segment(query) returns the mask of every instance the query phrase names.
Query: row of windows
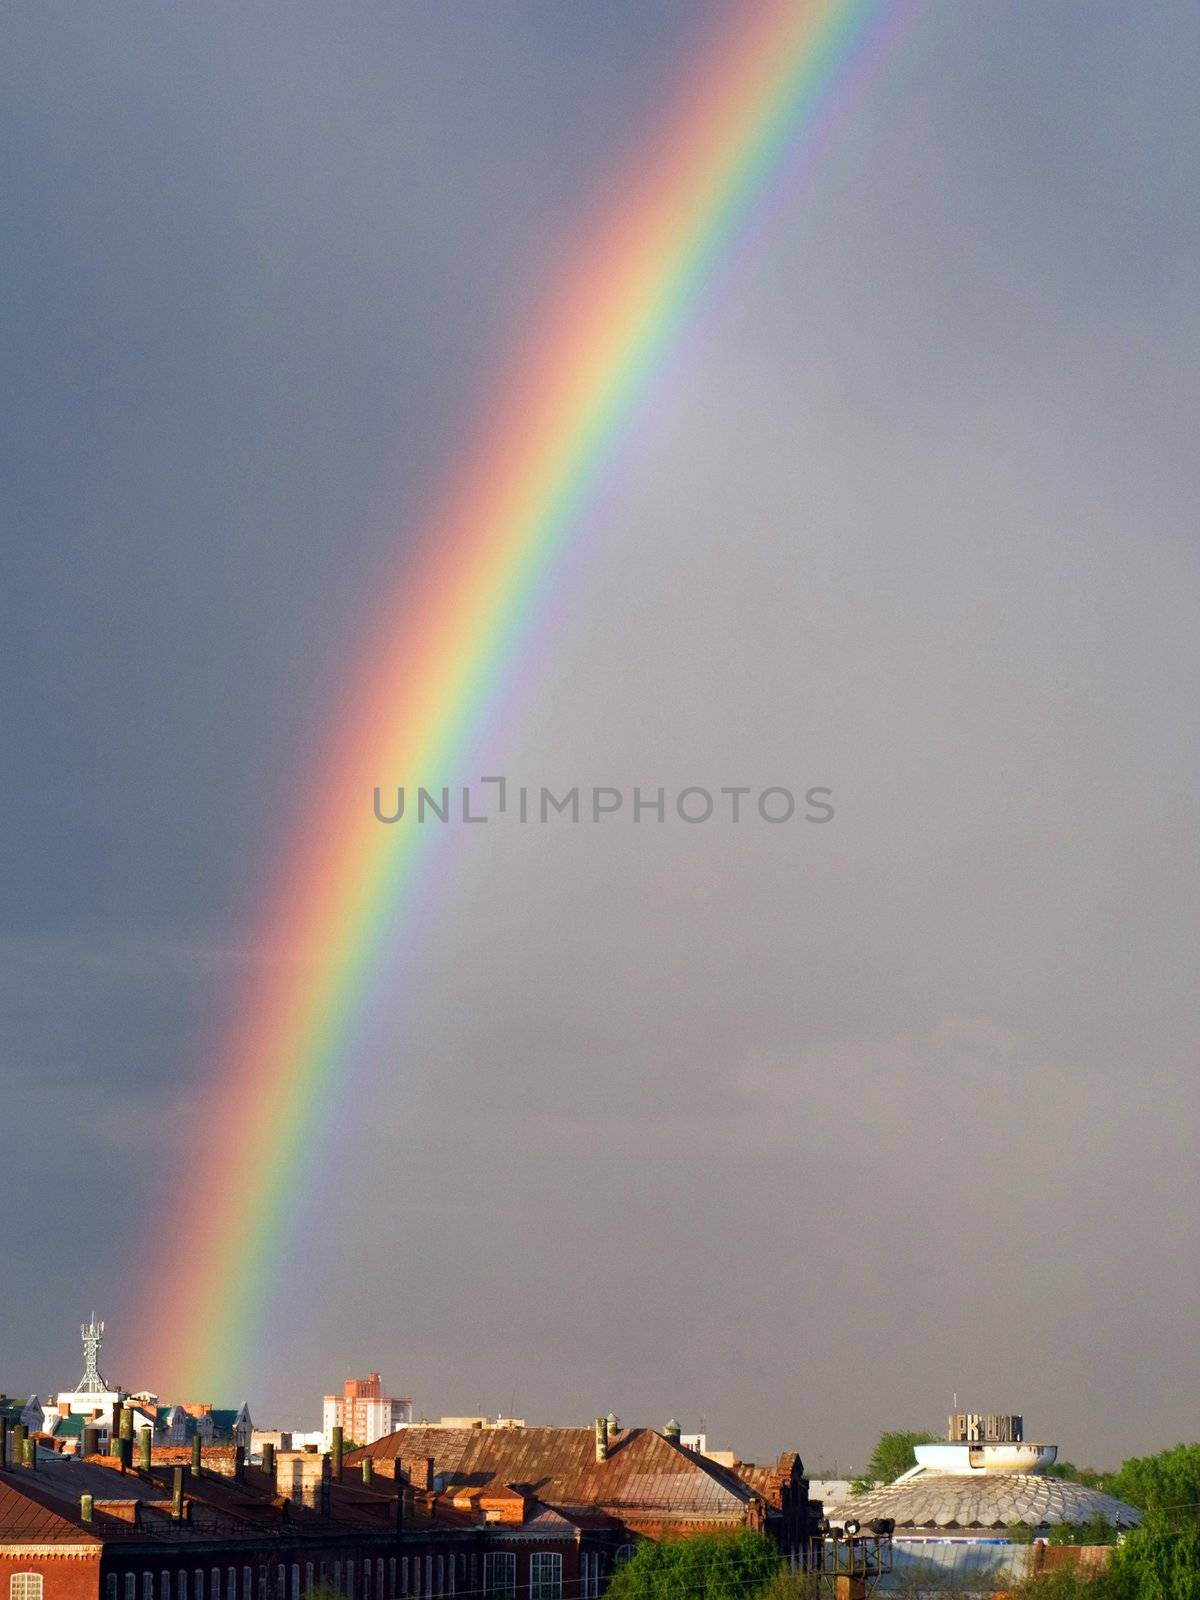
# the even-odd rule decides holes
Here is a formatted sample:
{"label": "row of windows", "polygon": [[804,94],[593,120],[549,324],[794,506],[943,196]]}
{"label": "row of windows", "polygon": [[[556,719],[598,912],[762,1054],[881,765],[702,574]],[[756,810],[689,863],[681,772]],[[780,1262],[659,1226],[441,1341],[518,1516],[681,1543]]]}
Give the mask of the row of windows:
{"label": "row of windows", "polygon": [[[277,1565],[274,1569],[248,1566],[141,1573],[131,1573],[106,1575],[105,1600],[304,1600],[318,1584],[329,1585],[352,1600],[451,1600],[459,1590],[469,1594],[479,1586],[478,1556],[449,1556],[429,1554],[422,1556],[369,1560],[357,1567],[355,1561]],[[563,1600],[562,1557],[559,1552],[538,1551],[530,1555],[529,1600]],[[483,1587],[490,1600],[515,1600],[517,1588],[515,1552],[488,1552],[483,1557]],[[601,1583],[601,1554],[582,1553],[578,1600],[598,1600]],[[42,1577],[37,1574],[14,1574],[10,1580],[10,1600],[42,1600]],[[632,1553],[633,1545],[620,1547],[614,1558],[618,1565]]]}
{"label": "row of windows", "polygon": [[[173,1573],[142,1572],[140,1600],[300,1600],[311,1593],[318,1580],[354,1600],[360,1600],[355,1561],[346,1561],[344,1586],[342,1561],[314,1563],[283,1565],[275,1566],[273,1591],[268,1592],[269,1568],[259,1568],[256,1585],[254,1568],[236,1567],[184,1570]],[[478,1583],[478,1558],[466,1556],[428,1555],[361,1562],[361,1600],[447,1600],[459,1590],[474,1590]],[[562,1600],[562,1558],[559,1552],[534,1552],[530,1558],[529,1600]],[[490,1600],[516,1600],[516,1556],[514,1552],[488,1552],[483,1559],[483,1587]],[[581,1553],[578,1600],[599,1600],[602,1557],[598,1551]],[[43,1577],[35,1572],[10,1575],[9,1600],[43,1600]],[[105,1600],[139,1600],[137,1573],[107,1574]],[[633,1555],[634,1545],[626,1544],[616,1550],[613,1563],[618,1567]]]}
{"label": "row of windows", "polygon": [[[361,1563],[362,1600],[372,1600],[373,1587],[378,1600],[410,1599],[443,1600],[467,1585],[467,1556],[426,1555],[407,1557]],[[239,1600],[239,1568],[214,1568],[174,1573],[166,1572],[141,1574],[141,1600]],[[258,1569],[257,1600],[299,1600],[313,1590],[317,1581],[355,1597],[356,1562],[345,1563],[346,1589],[342,1590],[343,1562],[305,1563],[302,1582],[300,1564],[275,1566],[274,1596],[267,1597],[268,1568]],[[490,1600],[516,1600],[516,1555],[512,1552],[488,1552],[483,1559],[483,1587]],[[562,1556],[556,1552],[534,1552],[530,1559],[530,1600],[562,1600]],[[601,1580],[601,1554],[582,1552],[578,1600],[598,1600]],[[9,1600],[43,1600],[43,1577],[35,1572],[10,1575]],[[107,1574],[105,1600],[139,1600],[137,1573]],[[244,1565],[240,1570],[240,1600],[255,1600],[255,1569]],[[624,1545],[614,1553],[617,1566],[632,1555],[634,1546]],[[477,1556],[470,1558],[470,1585],[473,1590],[478,1582]]]}

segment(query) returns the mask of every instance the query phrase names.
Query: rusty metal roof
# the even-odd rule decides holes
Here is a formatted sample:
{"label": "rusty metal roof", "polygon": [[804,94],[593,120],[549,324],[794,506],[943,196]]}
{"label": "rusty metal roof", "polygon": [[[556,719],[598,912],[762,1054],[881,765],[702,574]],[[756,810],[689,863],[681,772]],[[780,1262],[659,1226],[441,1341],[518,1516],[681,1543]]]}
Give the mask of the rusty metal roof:
{"label": "rusty metal roof", "polygon": [[597,1462],[593,1429],[537,1427],[497,1430],[409,1426],[347,1455],[350,1465],[368,1456],[380,1461],[399,1458],[406,1467],[430,1457],[445,1494],[493,1493],[518,1484],[543,1504],[565,1507],[637,1508],[658,1512],[740,1518],[754,1491],[733,1473],[649,1429],[627,1428],[610,1441],[607,1460]]}

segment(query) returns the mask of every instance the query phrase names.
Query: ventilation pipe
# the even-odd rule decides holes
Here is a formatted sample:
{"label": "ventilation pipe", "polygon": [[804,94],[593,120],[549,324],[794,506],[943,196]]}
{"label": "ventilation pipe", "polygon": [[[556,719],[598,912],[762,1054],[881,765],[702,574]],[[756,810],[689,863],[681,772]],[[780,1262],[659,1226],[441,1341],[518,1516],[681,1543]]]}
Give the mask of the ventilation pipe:
{"label": "ventilation pipe", "polygon": [[132,1445],[133,1440],[134,1416],[132,1408],[126,1407],[122,1410],[120,1430],[120,1437],[128,1441]]}
{"label": "ventilation pipe", "polygon": [[194,1476],[199,1477],[202,1471],[202,1441],[198,1432],[193,1435],[191,1446],[191,1471]]}
{"label": "ventilation pipe", "polygon": [[177,1466],[173,1468],[172,1481],[172,1516],[175,1521],[180,1522],[184,1520],[184,1470],[182,1466]]}
{"label": "ventilation pipe", "polygon": [[264,1441],[262,1448],[262,1459],[261,1464],[263,1473],[270,1477],[274,1483],[276,1472],[276,1447],[273,1441]]}
{"label": "ventilation pipe", "polygon": [[91,1524],[94,1519],[94,1498],[91,1494],[83,1493],[80,1497],[80,1516],[82,1521]]}
{"label": "ventilation pipe", "polygon": [[152,1462],[152,1430],[150,1426],[143,1426],[139,1431],[139,1470],[146,1474],[150,1473]]}
{"label": "ventilation pipe", "polygon": [[608,1423],[604,1417],[597,1417],[595,1421],[595,1459],[598,1464],[608,1459]]}
{"label": "ventilation pipe", "polygon": [[675,1419],[671,1419],[664,1429],[664,1437],[669,1441],[678,1445],[681,1440],[681,1426]]}
{"label": "ventilation pipe", "polygon": [[370,1486],[373,1481],[373,1460],[368,1456],[363,1458],[361,1465],[361,1475],[363,1486]]}
{"label": "ventilation pipe", "polygon": [[24,1465],[31,1470],[35,1470],[37,1465],[37,1444],[34,1438],[26,1438],[23,1442],[22,1448]]}
{"label": "ventilation pipe", "polygon": [[331,1451],[332,1461],[331,1465],[333,1478],[340,1481],[343,1474],[344,1436],[343,1426],[335,1425],[331,1430]]}

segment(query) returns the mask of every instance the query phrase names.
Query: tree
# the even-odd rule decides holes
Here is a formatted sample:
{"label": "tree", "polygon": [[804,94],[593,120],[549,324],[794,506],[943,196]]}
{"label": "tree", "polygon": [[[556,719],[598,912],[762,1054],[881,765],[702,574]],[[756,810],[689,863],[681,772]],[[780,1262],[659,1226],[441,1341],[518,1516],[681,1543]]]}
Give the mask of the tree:
{"label": "tree", "polygon": [[914,1446],[921,1444],[938,1442],[937,1436],[928,1432],[899,1430],[881,1433],[863,1476],[853,1481],[852,1492],[859,1494],[877,1485],[891,1482],[916,1465]]}
{"label": "tree", "polygon": [[745,1529],[729,1534],[706,1534],[689,1538],[640,1541],[633,1556],[614,1575],[606,1592],[606,1600],[679,1600],[680,1595],[695,1596],[700,1600],[753,1600],[778,1580],[784,1563],[775,1544],[763,1534]]}
{"label": "tree", "polygon": [[1127,1459],[1116,1474],[1108,1478],[1107,1491],[1143,1511],[1168,1513],[1177,1526],[1181,1517],[1200,1517],[1200,1443],[1175,1446],[1152,1456]]}

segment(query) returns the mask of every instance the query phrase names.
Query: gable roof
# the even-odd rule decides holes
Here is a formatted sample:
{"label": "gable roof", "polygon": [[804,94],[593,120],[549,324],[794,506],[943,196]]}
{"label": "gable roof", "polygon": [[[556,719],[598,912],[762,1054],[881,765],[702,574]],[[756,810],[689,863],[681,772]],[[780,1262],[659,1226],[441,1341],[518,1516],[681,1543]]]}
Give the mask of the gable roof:
{"label": "gable roof", "polygon": [[369,1457],[381,1462],[400,1458],[403,1467],[431,1458],[444,1494],[457,1500],[482,1495],[490,1498],[514,1486],[543,1504],[564,1507],[640,1508],[681,1514],[740,1518],[755,1492],[732,1472],[646,1428],[627,1428],[610,1441],[607,1460],[597,1462],[593,1429],[537,1427],[495,1430],[410,1426],[346,1455],[350,1465]]}

